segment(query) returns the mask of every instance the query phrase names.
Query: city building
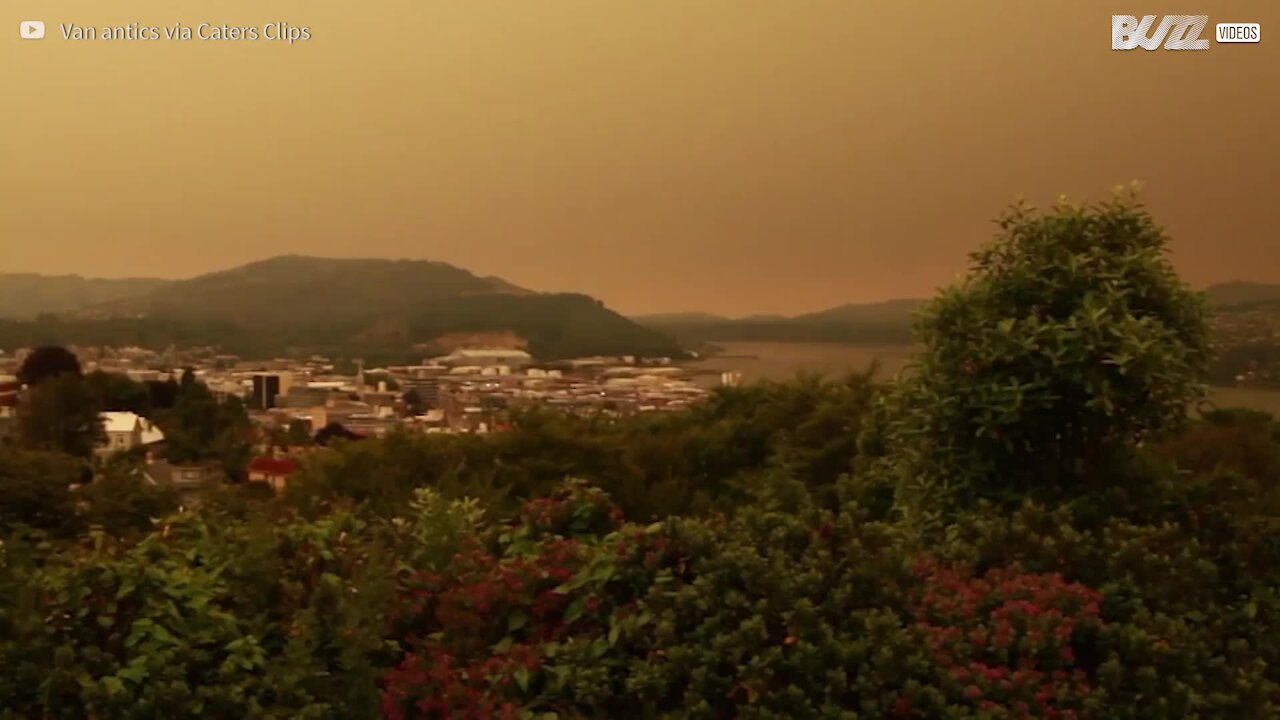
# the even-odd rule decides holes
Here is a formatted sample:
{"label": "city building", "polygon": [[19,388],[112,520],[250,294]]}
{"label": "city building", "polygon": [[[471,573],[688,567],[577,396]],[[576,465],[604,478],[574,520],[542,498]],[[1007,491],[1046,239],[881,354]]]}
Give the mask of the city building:
{"label": "city building", "polygon": [[526,351],[514,349],[492,348],[494,349],[459,349],[448,355],[437,359],[440,363],[453,366],[470,366],[489,367],[493,366],[524,367],[532,363],[533,357]]}
{"label": "city building", "polygon": [[411,391],[415,393],[424,409],[441,408],[441,400],[440,381],[438,377],[408,377],[399,380],[400,385],[407,393]]}
{"label": "city building", "polygon": [[255,372],[252,377],[252,392],[250,406],[256,409],[267,409],[276,407],[277,396],[288,394],[292,385],[292,373],[285,371],[277,372]]}
{"label": "city building", "polygon": [[95,449],[101,455],[132,450],[132,449],[161,442],[164,438],[163,432],[148,419],[131,412],[121,411],[102,412],[101,416],[106,440]]}

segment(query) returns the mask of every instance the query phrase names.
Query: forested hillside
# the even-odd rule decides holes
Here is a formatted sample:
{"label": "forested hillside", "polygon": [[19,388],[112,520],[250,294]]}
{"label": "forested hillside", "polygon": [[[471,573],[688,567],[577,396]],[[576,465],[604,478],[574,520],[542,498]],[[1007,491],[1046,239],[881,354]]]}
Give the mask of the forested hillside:
{"label": "forested hillside", "polygon": [[215,345],[250,358],[319,354],[418,361],[438,338],[454,333],[502,332],[518,338],[532,353],[547,359],[605,354],[676,357],[683,353],[679,345],[666,335],[635,324],[586,295],[533,293],[494,277],[481,277],[447,264],[424,261],[284,256],[158,286],[128,297],[83,306],[33,320],[0,320],[0,348],[54,343],[165,346]]}

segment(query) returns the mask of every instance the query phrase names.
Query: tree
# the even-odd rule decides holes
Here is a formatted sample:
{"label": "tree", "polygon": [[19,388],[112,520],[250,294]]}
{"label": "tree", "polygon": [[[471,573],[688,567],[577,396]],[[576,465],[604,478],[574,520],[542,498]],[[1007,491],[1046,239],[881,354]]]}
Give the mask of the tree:
{"label": "tree", "polygon": [[184,372],[173,407],[162,415],[160,421],[166,437],[166,456],[171,462],[182,463],[219,462],[228,476],[233,479],[242,479],[249,458],[251,425],[243,402],[233,396],[221,402],[189,370]]}
{"label": "tree", "polygon": [[416,388],[411,388],[403,394],[402,399],[406,407],[410,413],[416,415],[421,414],[426,407],[424,402],[420,394]]}
{"label": "tree", "polygon": [[195,379],[191,371],[187,370],[183,374],[173,406],[162,418],[162,426],[166,439],[166,457],[174,463],[191,463],[209,459],[213,453],[213,444],[218,432],[218,403],[206,386]]}
{"label": "tree", "polygon": [[69,533],[73,533],[77,526],[74,500],[69,487],[79,481],[81,473],[80,464],[62,454],[57,453],[6,448],[0,450],[0,528],[10,528],[20,524],[43,530]]}
{"label": "tree", "polygon": [[247,468],[252,452],[250,441],[252,433],[252,425],[244,404],[238,397],[231,396],[218,404],[217,433],[214,440],[214,450],[224,472],[229,479],[240,482],[247,478]]}
{"label": "tree", "polygon": [[149,403],[152,408],[159,410],[171,409],[176,402],[179,388],[178,384],[171,379],[165,381],[149,380],[145,383],[149,398]]}
{"label": "tree", "polygon": [[36,348],[25,358],[18,372],[19,381],[25,385],[33,387],[48,379],[64,374],[81,375],[82,371],[79,361],[75,354],[61,346],[50,345]]}
{"label": "tree", "polygon": [[144,416],[149,416],[151,411],[151,399],[147,386],[133,380],[124,374],[93,371],[85,376],[86,381],[97,397],[100,407],[106,411],[128,411]]}
{"label": "tree", "polygon": [[109,472],[81,489],[80,494],[85,504],[85,519],[91,525],[99,526],[112,535],[118,537],[149,530],[152,525],[152,520],[162,518],[177,510],[180,504],[178,492],[172,486],[152,486],[136,472]]}
{"label": "tree", "polygon": [[289,423],[286,434],[286,439],[289,446],[298,446],[298,447],[311,445],[313,441],[310,423],[304,420],[296,419]]}
{"label": "tree", "polygon": [[353,432],[340,423],[336,422],[330,422],[320,429],[315,435],[314,442],[319,445],[326,446],[332,441],[336,439],[343,440],[352,440],[361,439],[363,436]]}
{"label": "tree", "polygon": [[1201,396],[1209,347],[1203,300],[1181,282],[1164,255],[1167,238],[1131,192],[1091,207],[1059,201],[1047,214],[1019,203],[1000,218],[998,238],[973,255],[974,269],[960,284],[945,291],[925,309],[916,326],[925,349],[911,375],[891,395],[884,428],[887,456],[878,467],[895,475],[905,508],[925,502],[986,498],[1016,501],[1026,494],[1078,492],[1105,481],[1102,460],[1184,420],[1189,404]]}
{"label": "tree", "polygon": [[48,378],[29,390],[18,410],[18,434],[23,444],[32,449],[62,452],[74,456],[89,457],[95,446],[105,440],[100,408],[97,397],[81,376],[65,373],[52,378]]}

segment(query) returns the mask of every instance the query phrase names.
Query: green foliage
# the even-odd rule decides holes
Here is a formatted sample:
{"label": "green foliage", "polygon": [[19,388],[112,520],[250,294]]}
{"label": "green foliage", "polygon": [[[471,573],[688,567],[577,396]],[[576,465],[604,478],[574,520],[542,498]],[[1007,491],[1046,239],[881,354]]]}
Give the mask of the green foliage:
{"label": "green foliage", "polygon": [[85,376],[86,381],[93,393],[100,408],[105,411],[129,411],[145,417],[151,416],[152,407],[151,395],[146,385],[135,381],[123,374],[94,371]]}
{"label": "green foliage", "polygon": [[228,477],[237,480],[243,479],[251,450],[249,444],[251,426],[244,404],[233,396],[219,402],[204,384],[196,380],[189,370],[183,374],[173,407],[159,415],[158,422],[166,437],[166,457],[173,463],[193,463],[218,461]]}
{"label": "green foliage", "polygon": [[1189,403],[1198,398],[1208,351],[1203,302],[1180,282],[1164,255],[1166,237],[1133,197],[1121,196],[1093,207],[1060,203],[1046,214],[1018,204],[1000,218],[1001,235],[974,256],[974,271],[959,285],[943,292],[923,313],[917,328],[925,347],[915,369],[891,399],[885,435],[891,473],[899,479],[904,507],[920,509],[984,497],[1015,502],[1023,496],[1073,495],[1088,490],[1108,456],[1181,421]]}
{"label": "green foliage", "polygon": [[1029,503],[1010,515],[983,510],[963,515],[949,530],[948,541],[934,548],[943,561],[993,567],[1016,563],[1036,572],[1055,573],[1100,590],[1102,628],[1087,656],[1082,656],[1104,692],[1096,714],[1110,718],[1267,717],[1275,714],[1280,688],[1273,670],[1280,644],[1275,642],[1275,623],[1280,620],[1280,599],[1275,592],[1274,562],[1278,548],[1272,532],[1252,520],[1238,520],[1227,514],[1200,515],[1208,506],[1185,507],[1168,520],[1139,523],[1116,517],[1095,528],[1080,528],[1068,508],[1051,509]]}
{"label": "green foliage", "polygon": [[0,447],[0,530],[10,531],[22,525],[57,534],[73,534],[79,526],[74,501],[70,487],[81,480],[84,467],[80,462],[63,454]]}
{"label": "green foliage", "polygon": [[289,423],[286,432],[286,440],[289,446],[302,447],[311,445],[313,441],[310,422],[303,420],[294,420]]}
{"label": "green foliage", "polygon": [[55,378],[63,374],[82,375],[82,369],[76,355],[64,347],[56,345],[43,345],[32,350],[23,361],[18,371],[18,379],[24,385],[35,386],[49,379]]}
{"label": "green foliage", "polygon": [[644,519],[731,509],[745,499],[764,472],[783,467],[817,494],[823,504],[835,506],[837,481],[852,469],[863,418],[876,393],[868,372],[837,379],[804,376],[789,383],[768,383],[719,390],[705,403],[683,414],[640,416],[616,420],[577,417],[545,409],[517,409],[510,430],[487,437],[394,433],[385,438],[336,445],[330,452],[318,453],[299,476],[291,480],[285,499],[298,507],[311,507],[349,497],[383,515],[403,504],[417,487],[435,487],[449,495],[476,497],[495,509],[514,510],[523,499],[547,495],[567,477],[583,477],[608,492],[629,516]]}
{"label": "green foliage", "polygon": [[56,555],[32,578],[36,593],[11,613],[14,632],[0,640],[7,709],[22,716],[143,718],[166,717],[375,717],[377,705],[377,671],[388,648],[382,629],[382,610],[393,587],[393,572],[377,529],[341,514],[312,523],[274,522],[266,518],[228,523],[214,517],[176,516],[136,545],[126,546],[96,532],[77,553]]}
{"label": "green foliage", "polygon": [[88,525],[101,528],[105,532],[116,538],[128,538],[151,530],[154,522],[175,512],[181,503],[178,494],[172,487],[152,485],[137,472],[116,471],[101,474],[92,482],[79,489],[77,498],[83,505],[82,519]]}
{"label": "green foliage", "polygon": [[17,428],[19,440],[24,446],[32,449],[64,453],[78,457],[89,458],[95,446],[105,440],[97,397],[83,377],[68,372],[43,380],[40,384],[30,388],[19,407]]}

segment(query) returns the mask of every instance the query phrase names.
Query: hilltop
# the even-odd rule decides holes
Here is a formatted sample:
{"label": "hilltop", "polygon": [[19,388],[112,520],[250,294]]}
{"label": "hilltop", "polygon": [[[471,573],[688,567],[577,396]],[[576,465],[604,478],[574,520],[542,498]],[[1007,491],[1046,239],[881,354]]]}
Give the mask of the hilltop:
{"label": "hilltop", "polygon": [[13,318],[33,318],[41,314],[73,311],[84,307],[149,292],[165,285],[171,281],[155,278],[137,278],[115,279],[88,278],[77,275],[52,276],[29,273],[0,273],[0,317]]}
{"label": "hilltop", "polygon": [[1212,286],[1205,291],[1206,296],[1211,306],[1218,307],[1225,307],[1245,305],[1260,303],[1271,303],[1280,302],[1280,283],[1261,283],[1255,282],[1233,281]]}
{"label": "hilltop", "polygon": [[289,325],[319,321],[334,324],[367,321],[370,317],[425,307],[433,302],[465,295],[496,293],[528,296],[534,294],[498,278],[476,276],[468,271],[443,263],[419,260],[345,259],[284,255],[167,284],[145,293],[79,309],[84,316],[149,316],[204,321],[229,321],[254,326]]}
{"label": "hilltop", "polygon": [[445,263],[418,260],[340,259],[291,255],[276,257],[188,279],[158,284],[133,294],[63,310],[58,319],[0,324],[0,345],[19,345],[33,342],[187,344],[198,342],[220,345],[233,352],[253,356],[302,353],[420,355],[442,336],[459,333],[500,333],[537,355],[550,358],[596,354],[679,355],[680,346],[660,333],[639,326],[585,295],[536,293],[495,277],[482,277]]}
{"label": "hilltop", "polygon": [[[670,335],[688,344],[720,341],[765,342],[827,342],[860,345],[904,343],[912,341],[911,327],[913,315],[925,305],[925,299],[904,298],[872,303],[846,304],[820,311],[792,316],[756,316],[733,318],[699,312],[667,313],[632,317],[638,323]],[[1232,323],[1241,313],[1258,311],[1263,306],[1280,305],[1280,284],[1234,281],[1210,286],[1203,293],[1214,316],[1222,323]]]}
{"label": "hilltop", "polygon": [[789,317],[783,316],[758,315],[740,318],[729,318],[701,313],[679,313],[633,317],[640,324],[668,334],[688,344],[719,341],[827,342],[853,344],[894,344],[911,342],[911,317],[925,302],[917,299],[899,299],[882,302],[863,304],[847,304],[821,311]]}

